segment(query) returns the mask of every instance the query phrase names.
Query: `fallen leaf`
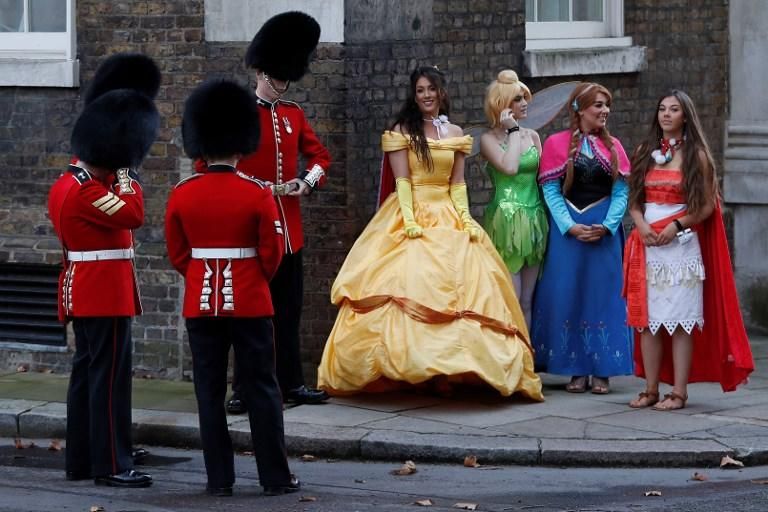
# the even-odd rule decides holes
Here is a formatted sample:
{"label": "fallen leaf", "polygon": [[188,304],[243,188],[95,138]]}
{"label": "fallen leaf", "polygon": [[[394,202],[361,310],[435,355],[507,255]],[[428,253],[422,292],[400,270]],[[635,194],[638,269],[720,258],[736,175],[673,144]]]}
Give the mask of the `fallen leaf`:
{"label": "fallen leaf", "polygon": [[16,372],[19,373],[23,373],[28,372],[28,366],[26,365],[20,365],[16,368]]}
{"label": "fallen leaf", "polygon": [[650,490],[652,491],[647,491],[643,494],[647,497],[658,497],[662,496],[662,492],[658,490]]}
{"label": "fallen leaf", "polygon": [[704,474],[702,473],[694,472],[693,476],[692,476],[691,480],[696,481],[707,481],[708,477]]}
{"label": "fallen leaf", "polygon": [[61,443],[58,439],[52,439],[50,443],[48,450],[53,451],[60,451],[62,450]]}
{"label": "fallen leaf", "polygon": [[403,476],[412,474],[417,472],[417,469],[415,463],[409,460],[404,463],[402,467],[398,469],[390,471],[390,474],[398,476]]}
{"label": "fallen leaf", "polygon": [[456,503],[452,506],[455,508],[467,510],[474,511],[477,509],[477,504],[472,503],[458,502],[460,503]]}
{"label": "fallen leaf", "polygon": [[463,465],[466,467],[471,468],[476,468],[480,467],[480,465],[477,461],[477,457],[474,455],[469,455],[465,457]]}
{"label": "fallen leaf", "polygon": [[354,481],[355,483],[359,483],[361,484],[366,483],[366,480],[362,479],[355,479]]}
{"label": "fallen leaf", "polygon": [[90,512],[104,512],[105,510],[106,509],[102,506],[95,506],[95,505],[90,507]]}
{"label": "fallen leaf", "polygon": [[720,464],[720,469],[727,469],[740,468],[744,467],[744,463],[740,461],[734,459],[727,455],[722,457]]}
{"label": "fallen leaf", "polygon": [[768,479],[763,479],[759,480],[751,480],[751,483],[762,485],[768,485]]}
{"label": "fallen leaf", "polygon": [[305,462],[312,462],[316,460],[315,456],[314,456],[310,454],[303,454],[300,459]]}
{"label": "fallen leaf", "polygon": [[37,447],[36,446],[34,442],[24,443],[21,438],[17,437],[14,440],[15,448],[19,450],[20,450]]}
{"label": "fallen leaf", "polygon": [[422,499],[424,500],[419,500],[412,503],[418,506],[422,506],[426,507],[433,506],[433,502],[429,499]]}
{"label": "fallen leaf", "polygon": [[299,498],[299,502],[313,502],[317,501],[318,498],[313,496],[302,496]]}

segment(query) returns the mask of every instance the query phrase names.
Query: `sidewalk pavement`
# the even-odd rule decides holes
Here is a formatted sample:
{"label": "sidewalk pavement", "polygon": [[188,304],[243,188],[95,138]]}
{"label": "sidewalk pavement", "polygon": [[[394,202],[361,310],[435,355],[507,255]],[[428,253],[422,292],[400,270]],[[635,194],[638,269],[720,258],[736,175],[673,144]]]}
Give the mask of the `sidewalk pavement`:
{"label": "sidewalk pavement", "polygon": [[[749,465],[768,464],[768,337],[751,337],[756,369],[749,383],[733,393],[724,394],[716,384],[694,384],[689,387],[690,402],[685,409],[672,412],[629,409],[626,404],[644,388],[642,380],[632,377],[611,378],[611,395],[569,394],[562,389],[569,378],[542,374],[547,402],[535,403],[515,398],[505,399],[492,394],[463,394],[451,399],[407,393],[356,396],[332,399],[326,404],[289,407],[284,411],[287,448],[294,455],[311,454],[317,457],[457,462],[473,454],[482,465],[509,464],[573,466],[718,466],[722,456],[729,455]],[[11,373],[0,376],[0,436],[31,438],[65,438],[67,376],[38,373]],[[192,383],[186,382],[135,379],[133,401],[134,441],[138,444],[168,446],[199,447],[198,421]],[[230,430],[237,450],[251,450],[247,417],[229,416]]]}

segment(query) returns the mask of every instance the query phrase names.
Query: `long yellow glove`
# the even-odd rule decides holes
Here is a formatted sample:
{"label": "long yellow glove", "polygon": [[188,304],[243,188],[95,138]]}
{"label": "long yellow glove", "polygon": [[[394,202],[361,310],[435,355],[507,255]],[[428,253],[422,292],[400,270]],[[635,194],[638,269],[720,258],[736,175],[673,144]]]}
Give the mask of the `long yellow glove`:
{"label": "long yellow glove", "polygon": [[481,228],[475,221],[471,215],[469,209],[468,197],[466,183],[457,183],[450,186],[450,197],[454,206],[462,221],[463,225],[463,230],[470,234],[470,240],[475,241],[479,238]]}
{"label": "long yellow glove", "polygon": [[422,227],[418,225],[415,219],[413,208],[413,202],[412,187],[410,179],[402,177],[396,178],[396,190],[400,207],[404,221],[404,229],[405,233],[408,238],[416,238],[422,236],[423,232]]}

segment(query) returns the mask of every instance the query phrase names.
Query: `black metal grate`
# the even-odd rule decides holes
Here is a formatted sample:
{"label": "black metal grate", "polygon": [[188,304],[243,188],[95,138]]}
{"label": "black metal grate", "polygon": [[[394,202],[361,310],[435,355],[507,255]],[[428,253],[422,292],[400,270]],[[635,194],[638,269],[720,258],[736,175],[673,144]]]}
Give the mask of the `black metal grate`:
{"label": "black metal grate", "polygon": [[59,322],[57,314],[57,295],[58,279],[60,266],[13,263],[0,263],[0,342],[6,342],[66,346],[66,330],[64,325]]}

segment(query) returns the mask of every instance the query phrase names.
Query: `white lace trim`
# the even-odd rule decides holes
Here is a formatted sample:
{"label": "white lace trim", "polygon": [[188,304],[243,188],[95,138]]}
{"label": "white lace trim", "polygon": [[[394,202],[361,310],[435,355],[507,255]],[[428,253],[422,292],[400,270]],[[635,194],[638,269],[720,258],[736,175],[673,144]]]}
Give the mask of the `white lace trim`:
{"label": "white lace trim", "polygon": [[[688,335],[692,333],[694,327],[698,326],[699,330],[703,330],[704,322],[703,316],[701,318],[682,320],[666,320],[668,321],[649,320],[648,328],[651,332],[651,334],[656,335],[660,327],[663,325],[668,334],[672,335],[676,328],[680,325]],[[638,332],[643,332],[645,328],[638,328]]]}
{"label": "white lace trim", "polygon": [[691,258],[670,263],[659,261],[651,261],[647,262],[646,269],[647,281],[649,286],[658,287],[662,288],[668,286],[687,284],[692,282],[705,280],[705,269],[701,256]]}

